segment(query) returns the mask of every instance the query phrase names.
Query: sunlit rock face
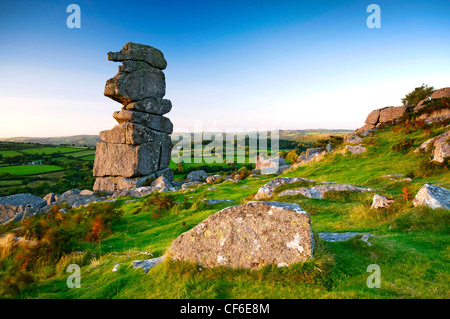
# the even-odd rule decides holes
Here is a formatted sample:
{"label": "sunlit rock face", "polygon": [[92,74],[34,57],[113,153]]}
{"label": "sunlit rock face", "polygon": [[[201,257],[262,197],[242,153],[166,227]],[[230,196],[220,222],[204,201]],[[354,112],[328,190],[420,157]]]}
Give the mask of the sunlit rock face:
{"label": "sunlit rock face", "polygon": [[170,182],[173,178],[173,172],[168,167],[170,163],[171,145],[170,135],[173,130],[173,125],[169,118],[162,116],[172,109],[171,100],[163,99],[165,92],[165,76],[162,70],[166,68],[167,63],[162,52],[156,48],[146,45],[129,42],[118,52],[108,52],[108,59],[112,61],[121,62],[118,73],[106,82],[104,95],[122,104],[122,109],[112,114],[119,124],[110,130],[100,132],[100,141],[97,145],[93,173],[97,177],[94,187],[94,191],[116,191],[124,189],[148,186],[155,179],[162,176]]}

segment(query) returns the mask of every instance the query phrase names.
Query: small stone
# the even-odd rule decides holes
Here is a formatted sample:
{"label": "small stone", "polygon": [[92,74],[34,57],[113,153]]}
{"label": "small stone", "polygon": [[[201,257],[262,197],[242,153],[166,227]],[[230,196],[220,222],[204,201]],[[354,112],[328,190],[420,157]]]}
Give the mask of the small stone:
{"label": "small stone", "polygon": [[392,200],[390,200],[383,196],[376,194],[375,194],[373,198],[373,202],[371,208],[371,209],[375,209],[386,208],[390,206],[394,201]]}

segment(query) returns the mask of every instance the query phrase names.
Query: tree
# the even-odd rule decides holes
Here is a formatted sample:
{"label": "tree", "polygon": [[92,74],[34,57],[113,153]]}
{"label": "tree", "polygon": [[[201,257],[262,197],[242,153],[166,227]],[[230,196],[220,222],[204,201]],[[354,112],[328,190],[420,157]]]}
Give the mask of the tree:
{"label": "tree", "polygon": [[296,163],[297,159],[300,156],[295,152],[297,151],[293,150],[291,151],[286,155],[285,159],[291,162],[292,163]]}
{"label": "tree", "polygon": [[422,85],[423,86],[417,87],[411,92],[407,94],[406,95],[402,100],[403,105],[406,105],[415,106],[422,100],[431,96],[431,95],[434,91],[434,87],[430,87],[426,84],[422,84]]}

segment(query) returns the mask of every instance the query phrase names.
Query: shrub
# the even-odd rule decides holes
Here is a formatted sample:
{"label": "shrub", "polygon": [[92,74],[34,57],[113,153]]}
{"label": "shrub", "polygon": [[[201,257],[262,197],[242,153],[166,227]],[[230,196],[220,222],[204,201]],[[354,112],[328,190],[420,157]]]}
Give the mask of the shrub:
{"label": "shrub", "polygon": [[403,153],[407,153],[413,146],[415,139],[408,139],[404,138],[403,140],[398,143],[393,145],[392,148],[392,150]]}
{"label": "shrub", "polygon": [[422,100],[428,97],[433,93],[434,89],[432,86],[428,88],[428,85],[423,84],[419,87],[416,87],[414,90],[407,94],[405,96],[402,100],[403,105],[406,105],[415,106]]}

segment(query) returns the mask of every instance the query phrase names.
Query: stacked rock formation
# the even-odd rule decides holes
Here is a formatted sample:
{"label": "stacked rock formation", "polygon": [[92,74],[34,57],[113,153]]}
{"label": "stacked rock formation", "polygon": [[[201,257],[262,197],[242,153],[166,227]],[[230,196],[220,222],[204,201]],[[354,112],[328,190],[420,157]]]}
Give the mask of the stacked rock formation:
{"label": "stacked rock formation", "polygon": [[173,181],[173,171],[169,168],[171,149],[171,140],[169,135],[173,130],[173,125],[169,119],[163,115],[169,112],[172,107],[171,101],[163,98],[165,94],[165,76],[162,71],[168,65],[161,51],[150,46],[130,42],[124,45],[121,51],[108,53],[108,60],[122,62],[117,74],[106,82],[104,95],[123,104],[122,109],[113,113],[113,117],[120,123],[110,130],[100,132],[100,141],[97,145],[93,173],[97,178],[94,186],[94,190],[114,191],[131,188],[147,186],[156,178],[163,176],[169,180]]}

